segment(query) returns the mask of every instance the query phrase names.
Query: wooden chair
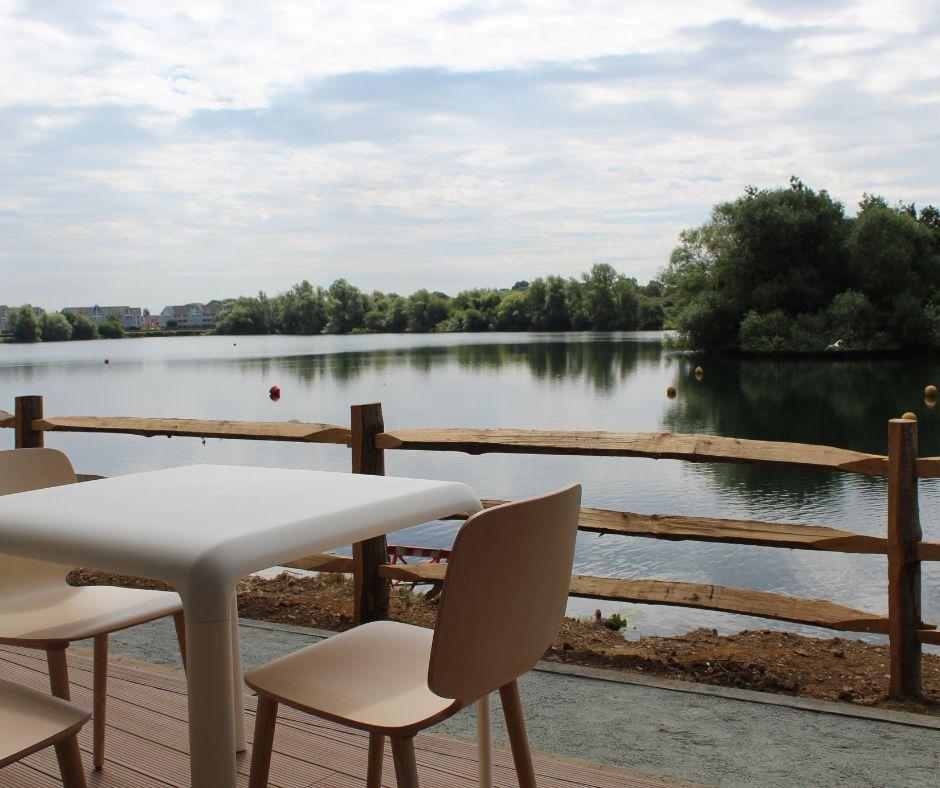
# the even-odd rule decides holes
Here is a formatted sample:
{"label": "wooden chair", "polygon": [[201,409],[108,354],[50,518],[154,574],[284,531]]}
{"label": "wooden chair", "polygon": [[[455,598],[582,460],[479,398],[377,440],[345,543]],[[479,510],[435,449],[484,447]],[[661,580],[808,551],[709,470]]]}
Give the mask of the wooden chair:
{"label": "wooden chair", "polygon": [[[67,701],[70,695],[65,651],[72,641],[94,638],[93,739],[93,762],[96,769],[103,767],[107,684],[108,634],[172,614],[185,663],[185,635],[181,601],[178,595],[172,592],[100,586],[74,587],[67,584],[66,576],[73,567],[7,555],[0,555],[0,643],[46,650],[52,694]],[[0,451],[0,495],[16,493],[77,482],[75,473],[67,457],[59,451],[43,448]],[[128,502],[129,516],[133,516],[133,502]]]}
{"label": "wooden chair", "polygon": [[0,769],[53,744],[55,748],[64,788],[85,788],[86,781],[77,739],[78,732],[90,717],[90,713],[70,703],[0,679]]}
{"label": "wooden chair", "polygon": [[337,635],[246,673],[246,683],[259,694],[249,786],[259,788],[267,784],[278,703],[369,732],[367,786],[380,787],[385,735],[390,737],[399,787],[414,788],[418,785],[413,739],[416,733],[441,721],[493,691],[499,690],[520,787],[536,786],[516,679],[534,666],[555,637],[566,608],[582,488],[576,485],[542,497],[506,504],[477,513],[464,524],[455,541],[434,630],[388,621],[370,623]]}

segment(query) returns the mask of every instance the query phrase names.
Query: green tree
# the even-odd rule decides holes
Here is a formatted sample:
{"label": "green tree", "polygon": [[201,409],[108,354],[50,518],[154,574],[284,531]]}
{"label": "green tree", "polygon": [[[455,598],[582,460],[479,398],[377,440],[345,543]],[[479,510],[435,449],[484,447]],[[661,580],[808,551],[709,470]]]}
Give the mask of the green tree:
{"label": "green tree", "polygon": [[326,294],[322,288],[314,288],[308,280],[303,280],[277,299],[276,308],[278,326],[283,333],[308,335],[321,333],[326,325],[327,321]]}
{"label": "green tree", "polygon": [[606,330],[617,327],[617,307],[614,291],[618,276],[616,271],[608,264],[595,264],[590,272],[583,275],[583,299],[585,315],[590,327],[596,330]]}
{"label": "green tree", "polygon": [[73,331],[72,326],[65,316],[61,313],[43,313],[39,321],[43,341],[66,341],[71,339]]}
{"label": "green tree", "polygon": [[107,338],[122,338],[125,332],[124,327],[120,319],[115,316],[111,316],[98,324],[98,332],[100,337]]}
{"label": "green tree", "polygon": [[327,323],[325,329],[327,333],[341,334],[350,333],[353,329],[362,328],[364,316],[367,310],[368,303],[365,295],[357,288],[344,279],[337,279],[330,286],[327,292],[326,303]]}
{"label": "green tree", "polygon": [[425,289],[421,289],[409,296],[407,306],[407,327],[409,331],[416,333],[429,332],[435,330],[439,324],[443,323],[449,316],[449,305],[447,296],[441,293],[432,293]]}
{"label": "green tree", "polygon": [[10,309],[8,313],[8,326],[11,334],[18,342],[37,342],[40,338],[40,330],[38,321],[31,305],[26,304],[19,308]]}
{"label": "green tree", "polygon": [[96,323],[91,318],[83,314],[66,311],[62,313],[71,326],[71,339],[76,340],[92,340],[98,338],[98,329]]}
{"label": "green tree", "polygon": [[503,331],[522,331],[527,329],[529,325],[529,318],[526,295],[523,290],[513,290],[503,298],[497,311],[496,324],[497,329]]}
{"label": "green tree", "polygon": [[179,327],[179,322],[176,318],[171,318],[166,321],[166,328],[170,330],[175,330]]}

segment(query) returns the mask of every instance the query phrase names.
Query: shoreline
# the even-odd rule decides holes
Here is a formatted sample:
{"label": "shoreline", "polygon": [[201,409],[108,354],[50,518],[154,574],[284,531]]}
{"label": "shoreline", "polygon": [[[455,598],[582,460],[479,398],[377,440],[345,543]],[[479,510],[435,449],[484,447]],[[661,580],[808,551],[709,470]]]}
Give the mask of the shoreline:
{"label": "shoreline", "polygon": [[[747,630],[723,636],[702,627],[676,637],[647,636],[630,642],[618,633],[584,620],[566,618],[556,639],[543,657],[548,662],[606,669],[631,674],[821,700],[846,702],[860,706],[918,713],[940,717],[940,655],[923,654],[924,701],[894,701],[887,699],[887,647],[840,636],[825,639],[768,630]],[[352,583],[345,575],[312,575],[300,577],[285,572],[271,579],[251,575],[238,585],[238,615],[244,618],[335,631],[352,629]],[[438,604],[404,585],[392,587],[390,619],[433,628]],[[167,589],[163,583],[78,569],[69,574],[69,582],[75,585],[107,584]]]}

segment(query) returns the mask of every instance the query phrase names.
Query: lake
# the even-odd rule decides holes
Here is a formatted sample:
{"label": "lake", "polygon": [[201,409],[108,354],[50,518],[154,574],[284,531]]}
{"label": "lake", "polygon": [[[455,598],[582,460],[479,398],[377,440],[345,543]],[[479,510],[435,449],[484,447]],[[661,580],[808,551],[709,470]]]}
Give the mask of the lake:
{"label": "lake", "polygon": [[[387,429],[414,427],[500,427],[683,432],[825,444],[885,454],[888,419],[911,409],[919,416],[922,455],[940,455],[939,417],[922,399],[927,383],[940,384],[940,363],[935,359],[751,359],[691,356],[664,350],[661,332],[566,333],[152,338],[28,345],[0,345],[0,409],[12,410],[15,395],[42,394],[47,415],[123,415],[281,421],[294,419],[349,424],[349,404],[382,401]],[[388,474],[465,481],[483,497],[516,498],[541,493],[570,482],[583,483],[585,505],[652,513],[762,519],[829,525],[868,534],[885,535],[886,482],[855,475],[733,465],[699,465],[670,460],[403,452],[386,454]],[[712,583],[820,598],[881,613],[886,608],[886,560],[881,557],[579,534],[575,571],[588,574]],[[348,471],[351,455],[343,446],[79,434],[49,434],[46,444],[67,452],[79,472],[111,475],[195,463],[233,463]],[[745,628],[782,628],[831,637],[831,631],[679,608],[599,603],[605,614],[620,610],[635,625],[628,636],[676,633],[706,625],[727,632]],[[458,526],[450,521],[417,527],[394,537],[399,543],[448,547]],[[926,539],[940,540],[940,482],[921,482],[921,516]],[[937,622],[940,570],[924,564],[924,618]],[[591,600],[571,600],[571,611],[586,615],[599,605]],[[0,449],[13,447],[13,430],[0,430]],[[280,386],[282,398],[274,403],[267,395],[271,385]],[[670,384],[679,390],[673,401],[664,394]],[[692,372],[698,363],[705,369],[701,381]]]}

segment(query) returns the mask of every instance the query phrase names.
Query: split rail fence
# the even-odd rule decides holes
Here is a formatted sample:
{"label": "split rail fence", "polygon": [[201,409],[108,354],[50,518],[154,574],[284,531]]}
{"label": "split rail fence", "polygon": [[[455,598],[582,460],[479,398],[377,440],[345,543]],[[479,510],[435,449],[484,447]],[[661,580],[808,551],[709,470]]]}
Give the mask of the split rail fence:
{"label": "split rail fence", "polygon": [[[940,631],[921,620],[921,561],[940,561],[940,543],[923,541],[918,508],[918,478],[940,478],[940,457],[918,457],[917,422],[893,419],[888,422],[888,455],[877,455],[820,445],[750,440],[701,435],[498,429],[419,429],[385,430],[381,404],[353,405],[350,427],[317,423],[286,423],[119,417],[44,417],[42,396],[17,397],[14,415],[0,412],[0,428],[14,428],[16,447],[42,447],[46,432],[83,432],[324,443],[351,447],[353,473],[384,475],[384,452],[396,450],[638,457],[717,463],[744,463],[886,477],[888,501],[886,536],[871,536],[826,526],[653,514],[584,507],[578,529],[594,533],[671,540],[685,540],[847,553],[879,554],[887,557],[888,596],[886,616],[828,602],[746,589],[685,582],[571,575],[570,595],[623,602],[670,605],[748,615],[850,632],[887,634],[889,638],[890,666],[889,694],[897,699],[922,696],[921,643],[940,644]],[[315,554],[288,564],[294,568],[322,572],[350,573],[354,576],[355,618],[360,623],[389,616],[389,581],[440,582],[446,574],[446,564],[389,564],[385,536],[353,545],[353,556]],[[483,500],[487,507],[503,501]]]}

